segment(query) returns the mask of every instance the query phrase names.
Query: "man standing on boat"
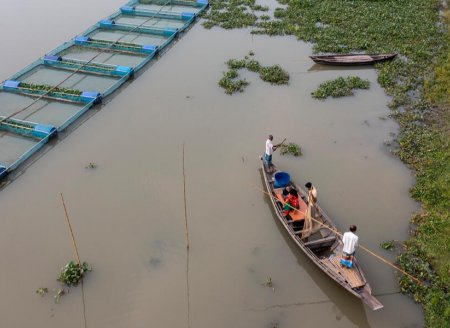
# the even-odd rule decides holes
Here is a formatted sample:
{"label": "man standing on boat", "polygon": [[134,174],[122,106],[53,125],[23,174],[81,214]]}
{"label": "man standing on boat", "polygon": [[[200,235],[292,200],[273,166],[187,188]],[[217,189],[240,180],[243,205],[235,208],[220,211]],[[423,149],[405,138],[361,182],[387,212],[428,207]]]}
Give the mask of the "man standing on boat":
{"label": "man standing on boat", "polygon": [[357,229],[356,225],[351,225],[349,228],[350,231],[345,232],[343,236],[343,259],[341,260],[341,264],[345,265],[348,267],[352,267],[353,255],[354,257],[356,247],[358,244],[358,240],[359,238],[355,233]]}
{"label": "man standing on boat", "polygon": [[316,221],[316,213],[317,193],[317,189],[313,186],[311,182],[307,182],[305,185],[308,191],[308,196],[307,203],[308,207],[305,215],[304,226],[302,234],[302,240],[308,237],[320,228],[320,225]]}
{"label": "man standing on boat", "polygon": [[282,143],[275,145],[274,146],[272,142],[273,140],[273,135],[269,135],[265,145],[265,152],[263,160],[266,167],[266,171],[269,172],[271,172],[272,168],[272,155],[273,153]]}

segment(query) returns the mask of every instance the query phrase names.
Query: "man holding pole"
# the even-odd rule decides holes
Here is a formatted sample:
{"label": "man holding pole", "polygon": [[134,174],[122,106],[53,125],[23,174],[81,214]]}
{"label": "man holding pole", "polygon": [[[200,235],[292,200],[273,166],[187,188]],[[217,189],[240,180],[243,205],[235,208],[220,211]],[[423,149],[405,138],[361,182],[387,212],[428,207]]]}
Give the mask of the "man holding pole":
{"label": "man holding pole", "polygon": [[272,140],[273,142],[273,135],[269,135],[267,140],[266,141],[265,148],[264,161],[265,167],[267,172],[271,172],[272,168],[272,155],[275,150],[280,146],[281,146],[286,139],[285,139],[280,143],[276,145],[273,145]]}

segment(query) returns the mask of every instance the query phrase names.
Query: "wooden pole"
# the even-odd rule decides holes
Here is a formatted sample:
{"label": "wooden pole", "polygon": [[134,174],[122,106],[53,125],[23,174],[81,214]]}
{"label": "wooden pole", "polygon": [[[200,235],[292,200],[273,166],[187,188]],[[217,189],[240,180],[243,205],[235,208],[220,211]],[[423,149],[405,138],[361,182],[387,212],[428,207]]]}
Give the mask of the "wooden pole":
{"label": "wooden pole", "polygon": [[75,253],[78,264],[81,268],[81,262],[79,256],[78,250],[73,232],[73,230],[70,221],[65,203],[64,198],[62,193],[60,193],[62,202],[64,208],[65,214],[69,228],[72,240]]}
{"label": "wooden pole", "polygon": [[185,222],[185,226],[186,242],[186,246],[188,250],[189,248],[189,237],[188,228],[187,213],[187,209],[186,190],[186,186],[185,167],[185,146],[183,141],[183,181],[184,201],[184,206]]}

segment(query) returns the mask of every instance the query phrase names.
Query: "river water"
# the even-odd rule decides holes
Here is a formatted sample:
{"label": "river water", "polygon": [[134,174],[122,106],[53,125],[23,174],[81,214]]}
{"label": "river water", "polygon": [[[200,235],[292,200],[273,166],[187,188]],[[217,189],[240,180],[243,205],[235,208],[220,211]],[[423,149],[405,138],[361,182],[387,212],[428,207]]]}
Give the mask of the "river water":
{"label": "river water", "polygon": [[[357,254],[375,293],[385,307],[374,313],[328,278],[301,253],[276,221],[267,198],[262,192],[259,155],[263,152],[266,136],[273,133],[276,142],[286,138],[301,145],[304,153],[300,159],[274,154],[274,161],[300,184],[312,180],[319,192],[319,202],[343,231],[350,224],[356,224],[362,244],[391,259],[394,255],[378,248],[381,241],[406,239],[410,214],[418,207],[407,195],[414,180],[406,167],[388,152],[383,142],[397,132],[397,125],[388,118],[387,97],[376,82],[376,73],[372,68],[345,70],[322,68],[310,62],[311,46],[290,37],[251,36],[247,31],[206,30],[198,23],[157,61],[104,105],[88,115],[24,169],[0,193],[1,218],[0,223],[0,327],[84,327],[81,286],[74,288],[55,305],[52,297],[60,267],[73,258],[72,243],[67,229],[59,193],[64,194],[82,259],[95,267],[84,282],[85,317],[88,327],[188,327],[187,279],[189,283],[189,321],[191,327],[405,327],[422,327],[422,309],[409,298],[399,294],[394,271],[360,249]],[[0,27],[3,31],[0,76],[4,79],[123,5],[123,0],[62,2],[21,0],[13,1],[0,0]],[[244,57],[251,50],[263,65],[281,64],[291,75],[289,86],[271,86],[252,73],[241,73],[251,82],[243,94],[228,96],[217,86],[227,59]],[[371,80],[369,91],[357,91],[354,97],[321,101],[312,99],[310,93],[324,80],[351,74]],[[188,273],[187,268],[183,190],[183,142],[185,153],[186,197],[190,248]],[[39,287],[49,287],[50,294],[42,298],[34,292]],[[263,285],[269,276],[273,282],[273,289]],[[95,169],[84,168],[91,162],[98,164]]]}

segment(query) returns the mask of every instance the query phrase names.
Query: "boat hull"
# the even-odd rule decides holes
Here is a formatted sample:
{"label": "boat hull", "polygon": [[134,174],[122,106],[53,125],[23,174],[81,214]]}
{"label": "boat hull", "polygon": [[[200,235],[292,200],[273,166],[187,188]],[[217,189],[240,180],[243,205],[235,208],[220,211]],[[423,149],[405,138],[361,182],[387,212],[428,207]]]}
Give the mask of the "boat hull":
{"label": "boat hull", "polygon": [[377,63],[383,62],[394,59],[398,55],[396,54],[370,55],[353,54],[347,55],[333,55],[313,56],[309,56],[313,61],[319,64],[339,66],[352,66],[373,65]]}

